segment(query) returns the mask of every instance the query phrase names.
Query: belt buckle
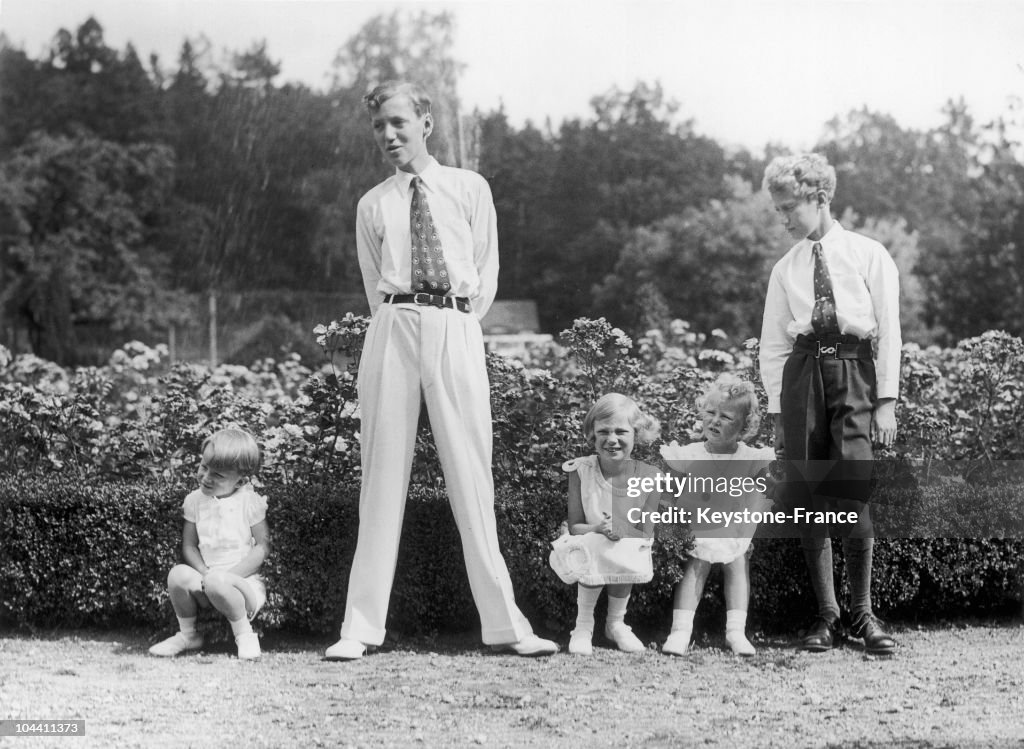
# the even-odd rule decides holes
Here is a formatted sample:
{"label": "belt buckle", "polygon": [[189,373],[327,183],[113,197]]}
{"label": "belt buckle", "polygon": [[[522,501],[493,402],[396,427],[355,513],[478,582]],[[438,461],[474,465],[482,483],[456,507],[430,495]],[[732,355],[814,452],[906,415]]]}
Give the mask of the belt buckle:
{"label": "belt buckle", "polygon": [[428,306],[443,307],[443,301],[435,301],[436,296],[425,292],[417,292],[413,294],[413,302],[420,306]]}
{"label": "belt buckle", "polygon": [[833,356],[833,358],[838,358],[838,344],[834,344],[830,346],[823,346],[821,341],[817,341],[817,352],[814,357],[819,358],[824,354]]}

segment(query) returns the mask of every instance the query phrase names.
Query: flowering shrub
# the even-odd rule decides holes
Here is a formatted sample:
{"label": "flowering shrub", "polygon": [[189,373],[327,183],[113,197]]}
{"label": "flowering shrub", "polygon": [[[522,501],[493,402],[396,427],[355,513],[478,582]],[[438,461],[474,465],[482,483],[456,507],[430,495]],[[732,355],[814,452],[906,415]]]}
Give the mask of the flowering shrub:
{"label": "flowering shrub", "polygon": [[[69,371],[31,355],[12,356],[0,346],[0,471],[37,473],[56,469],[89,478],[180,477],[194,470],[201,441],[218,427],[239,426],[253,432],[264,448],[264,475],[289,480],[359,480],[359,417],[356,376],[368,319],[351,314],[313,330],[325,359],[315,372],[293,354],[280,361],[261,359],[251,366],[168,364],[166,347],[132,342],[112,354],[107,365]],[[739,372],[759,385],[756,339],[734,347],[721,330],[707,336],[694,332],[685,321],[673,321],[666,330],[650,330],[636,342],[606,321],[582,318],[560,336],[560,343],[533,350],[524,362],[488,355],[495,443],[494,462],[496,484],[517,488],[562,480],[559,463],[589,450],[580,431],[584,412],[599,395],[615,390],[631,396],[662,422],[662,441],[696,439],[700,427],[694,404],[698,393],[722,371]],[[899,439],[890,456],[925,460],[968,460],[976,473],[999,460],[1019,460],[1024,454],[1024,343],[1000,331],[991,331],[949,349],[905,347],[898,409]],[[437,488],[442,480],[429,426],[424,418],[417,440],[413,482]],[[638,447],[637,457],[658,463],[657,443]],[[754,444],[770,444],[772,423],[766,418]]]}
{"label": "flowering shrub", "polygon": [[251,430],[264,444],[267,471],[293,474],[317,458],[308,445],[316,431],[309,423],[311,401],[302,399],[303,390],[312,382],[312,373],[294,356],[281,362],[259,361],[251,369],[226,364],[215,368],[179,363],[168,367],[166,347],[150,348],[134,341],[115,352],[105,367],[64,372],[32,356],[13,357],[0,371],[0,456],[7,471],[35,473],[46,470],[73,471],[81,477],[131,478],[141,476],[171,478],[193,471],[203,439],[218,428],[235,425]]}
{"label": "flowering shrub", "polygon": [[[351,315],[314,330],[325,360],[315,371],[295,357],[259,360],[250,367],[168,364],[166,350],[132,342],[113,354],[107,365],[68,371],[30,355],[13,356],[0,346],[0,530],[7,528],[1,558],[10,594],[0,605],[19,624],[50,622],[165,621],[169,616],[161,581],[177,552],[178,510],[204,438],[217,428],[238,425],[254,433],[264,450],[263,480],[270,496],[277,543],[266,570],[274,589],[265,624],[327,631],[336,627],[345,590],[324,588],[345,577],[354,537],[359,481],[359,420],[356,374],[368,319]],[[631,396],[662,422],[661,441],[696,439],[699,429],[695,398],[720,371],[738,371],[757,382],[757,340],[735,346],[719,331],[704,337],[681,320],[632,340],[606,321],[581,319],[555,344],[536,350],[523,362],[488,354],[495,451],[496,513],[509,567],[526,606],[562,627],[571,621],[572,595],[545,567],[549,544],[565,514],[565,459],[590,452],[580,431],[584,413],[597,396],[614,389]],[[1024,455],[1024,347],[1019,339],[992,331],[950,349],[904,348],[899,442],[888,455],[901,460],[962,460],[976,478],[985,466]],[[947,484],[935,484],[904,510],[933,520],[962,519],[964,543],[938,538],[895,539],[878,545],[878,558],[890,558],[877,580],[881,607],[912,613],[937,600],[959,613],[965,605],[998,607],[1019,598],[1019,540],[981,542],[976,539],[1002,536],[1020,515],[1020,481],[984,492],[945,471]],[[418,435],[408,524],[431,532],[409,534],[413,551],[401,564],[418,569],[396,587],[396,618],[423,626],[443,626],[472,619],[459,555],[429,427],[424,421]],[[753,561],[754,607],[763,622],[781,622],[810,605],[805,584],[791,572],[801,564],[797,545],[781,539],[765,539]],[[659,544],[657,578],[638,593],[634,615],[660,627],[688,538],[672,538]],[[659,465],[658,442],[636,447],[637,458]],[[993,588],[991,594],[961,585],[964,569]],[[100,565],[83,565],[98,543],[106,556]],[[755,445],[771,440],[771,420],[765,419]],[[54,570],[83,569],[71,582]],[[52,522],[79,513],[89,522]],[[928,531],[945,538],[948,523]],[[961,565],[944,565],[955,554]]]}
{"label": "flowering shrub", "polygon": [[1024,342],[1002,331],[988,331],[982,335],[962,341],[957,348],[955,377],[951,377],[955,419],[953,432],[958,451],[956,457],[981,458],[988,462],[997,459],[1019,459],[1024,457],[1022,446],[1022,425],[1024,421]]}

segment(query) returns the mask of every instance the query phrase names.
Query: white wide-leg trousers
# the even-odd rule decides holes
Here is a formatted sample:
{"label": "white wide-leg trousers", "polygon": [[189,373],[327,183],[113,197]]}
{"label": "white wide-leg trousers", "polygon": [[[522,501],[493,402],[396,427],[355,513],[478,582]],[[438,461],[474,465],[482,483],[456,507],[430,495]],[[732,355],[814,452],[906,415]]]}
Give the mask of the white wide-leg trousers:
{"label": "white wide-leg trousers", "polygon": [[494,511],[491,414],[482,335],[478,319],[472,314],[426,306],[381,304],[368,329],[358,375],[361,422],[362,481],[357,545],[350,573],[345,616],[340,636],[376,646],[383,642],[388,605],[395,572],[422,393],[427,408],[453,512],[460,535],[472,594],[481,620],[484,644],[514,643],[533,631],[516,605],[508,570],[499,548]]}

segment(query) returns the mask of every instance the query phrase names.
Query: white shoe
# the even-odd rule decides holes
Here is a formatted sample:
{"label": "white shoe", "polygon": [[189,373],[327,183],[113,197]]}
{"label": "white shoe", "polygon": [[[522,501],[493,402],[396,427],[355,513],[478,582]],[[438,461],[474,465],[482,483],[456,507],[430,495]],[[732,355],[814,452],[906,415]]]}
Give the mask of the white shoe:
{"label": "white shoe", "polygon": [[235,637],[238,657],[241,660],[255,660],[261,658],[261,650],[258,636],[253,632],[241,634]]}
{"label": "white shoe", "polygon": [[756,654],[756,650],[746,637],[742,630],[734,630],[732,631],[726,631],[725,638],[727,643],[734,654],[745,656],[752,656]]}
{"label": "white shoe", "polygon": [[576,655],[592,655],[593,651],[593,647],[592,643],[593,633],[588,630],[575,629],[572,633],[568,646],[568,653]]}
{"label": "white shoe", "polygon": [[204,639],[202,634],[195,632],[188,634],[182,633],[180,631],[173,636],[164,640],[150,648],[148,652],[153,656],[162,657],[173,657],[190,650],[194,650],[200,648],[203,644]]}
{"label": "white shoe", "polygon": [[558,651],[558,645],[552,641],[541,638],[534,634],[529,634],[517,642],[493,646],[494,650],[505,651],[510,650],[518,655],[529,657],[550,655]]}
{"label": "white shoe", "polygon": [[673,655],[684,655],[689,647],[692,634],[692,629],[687,628],[671,631],[662,648],[662,652]]}
{"label": "white shoe", "polygon": [[336,643],[328,648],[325,653],[325,658],[330,661],[353,660],[359,659],[365,654],[366,646],[358,640],[343,638]]}
{"label": "white shoe", "polygon": [[606,625],[605,633],[607,637],[613,641],[619,650],[629,653],[643,652],[646,648],[636,635],[632,632],[631,628],[623,623],[619,622],[618,623]]}

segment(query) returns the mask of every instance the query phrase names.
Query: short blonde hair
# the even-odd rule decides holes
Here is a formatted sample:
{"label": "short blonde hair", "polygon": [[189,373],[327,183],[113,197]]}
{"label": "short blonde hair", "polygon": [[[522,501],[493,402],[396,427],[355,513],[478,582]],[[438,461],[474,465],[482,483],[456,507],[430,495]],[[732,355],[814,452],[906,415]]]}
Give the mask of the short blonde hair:
{"label": "short blonde hair", "polygon": [[432,101],[428,93],[418,84],[410,82],[392,80],[380,84],[362,98],[370,115],[376,114],[387,100],[400,95],[408,96],[418,117],[430,113]]}
{"label": "short blonde hair", "polygon": [[760,426],[761,420],[760,407],[755,388],[753,383],[734,374],[724,373],[711,383],[705,391],[696,399],[696,408],[702,412],[712,398],[717,397],[731,404],[741,405],[745,408],[744,425],[740,438],[746,440],[756,435]]}
{"label": "short blonde hair", "polygon": [[230,428],[217,431],[203,442],[202,455],[207,459],[209,468],[220,471],[227,470],[236,471],[244,476],[251,476],[257,473],[261,464],[261,451],[255,439],[247,432],[240,429]]}
{"label": "short blonde hair", "polygon": [[836,188],[836,172],[823,155],[815,153],[775,157],[766,168],[763,180],[763,188],[771,194],[791,194],[804,198],[811,198],[820,191],[825,193],[828,201],[833,199]]}
{"label": "short blonde hair", "polygon": [[618,393],[609,393],[598,399],[587,412],[583,422],[583,432],[588,444],[593,446],[595,442],[595,423],[599,420],[609,418],[618,413],[623,413],[634,430],[636,443],[644,443],[654,441],[660,434],[660,423],[657,419],[641,410],[639,406],[633,399]]}

